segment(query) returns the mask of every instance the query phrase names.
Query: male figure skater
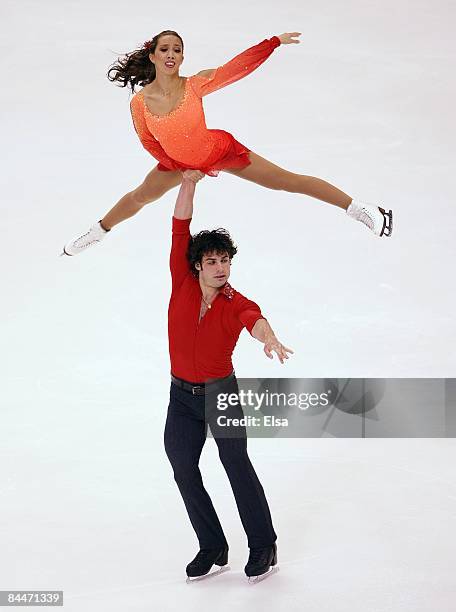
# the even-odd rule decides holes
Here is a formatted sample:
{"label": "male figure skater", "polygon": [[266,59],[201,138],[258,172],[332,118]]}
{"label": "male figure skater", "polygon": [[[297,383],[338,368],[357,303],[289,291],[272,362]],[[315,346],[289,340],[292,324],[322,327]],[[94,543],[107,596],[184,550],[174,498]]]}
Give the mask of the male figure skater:
{"label": "male figure skater", "polygon": [[[272,359],[274,351],[282,364],[293,351],[280,343],[258,306],[231,287],[228,282],[231,261],[237,250],[226,230],[203,231],[192,237],[189,228],[192,216],[195,185],[205,174],[195,171],[184,171],[172,221],[172,245],[170,259],[172,290],[168,313],[168,324],[171,377],[170,399],[164,435],[165,448],[192,525],[198,538],[200,550],[186,568],[188,580],[206,576],[214,564],[222,568],[228,563],[228,544],[211,500],[203,485],[198,463],[209,425],[218,447],[220,459],[228,476],[247,537],[250,553],[245,572],[248,577],[258,577],[270,572],[277,561],[276,537],[264,491],[247,454],[247,441],[245,427],[229,427],[218,425],[215,399],[218,393],[236,393],[238,389],[231,359],[232,353],[242,329],[246,327],[252,336],[263,343],[266,355]],[[223,412],[223,416],[241,418],[243,414],[239,403]]]}

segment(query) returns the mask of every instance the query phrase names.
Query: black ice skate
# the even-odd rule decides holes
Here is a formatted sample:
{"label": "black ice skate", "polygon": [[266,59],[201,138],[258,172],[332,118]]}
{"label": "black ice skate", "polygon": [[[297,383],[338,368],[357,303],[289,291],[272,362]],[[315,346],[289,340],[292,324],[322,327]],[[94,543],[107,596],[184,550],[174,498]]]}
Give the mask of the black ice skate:
{"label": "black ice skate", "polygon": [[248,561],[245,567],[245,572],[250,583],[255,583],[264,579],[273,573],[277,572],[279,568],[276,566],[277,562],[277,547],[275,542],[272,546],[261,548],[251,548]]}
{"label": "black ice skate", "polygon": [[[187,576],[187,582],[192,582],[196,580],[200,580],[217,575],[230,569],[228,565],[228,547],[220,549],[201,549],[193,560],[188,564],[186,570]],[[210,573],[209,572],[214,564],[221,568]]]}

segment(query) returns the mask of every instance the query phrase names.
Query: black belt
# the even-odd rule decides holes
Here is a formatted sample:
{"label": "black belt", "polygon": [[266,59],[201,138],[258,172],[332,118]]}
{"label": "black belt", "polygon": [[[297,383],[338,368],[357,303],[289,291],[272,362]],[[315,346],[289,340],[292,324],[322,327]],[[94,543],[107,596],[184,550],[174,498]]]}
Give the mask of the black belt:
{"label": "black belt", "polygon": [[204,395],[212,391],[215,387],[221,383],[227,382],[235,378],[234,370],[229,376],[222,378],[217,379],[207,383],[201,383],[195,384],[176,377],[171,374],[171,380],[173,384],[186,391],[195,395]]}

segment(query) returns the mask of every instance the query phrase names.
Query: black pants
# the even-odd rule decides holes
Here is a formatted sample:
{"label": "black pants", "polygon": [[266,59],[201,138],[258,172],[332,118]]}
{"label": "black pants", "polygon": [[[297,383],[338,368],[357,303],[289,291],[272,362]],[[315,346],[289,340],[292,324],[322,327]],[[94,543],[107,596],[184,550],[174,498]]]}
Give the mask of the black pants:
{"label": "black pants", "polygon": [[[170,398],[164,435],[165,450],[172,466],[175,479],[183,499],[192,525],[195,531],[201,548],[220,548],[227,545],[226,539],[212,502],[204,487],[198,464],[207,433],[208,423],[217,444],[220,458],[230,482],[243,526],[248,538],[248,546],[252,548],[270,546],[277,538],[272,524],[270,512],[263,489],[247,454],[247,440],[245,427],[230,428],[217,426],[216,418],[222,414],[227,417],[241,418],[243,414],[240,405],[230,407],[222,413],[215,409],[215,403],[208,410],[211,400],[215,402],[213,393],[204,396],[192,394],[171,383]],[[216,386],[216,392],[236,393],[238,389],[235,377],[222,388]]]}

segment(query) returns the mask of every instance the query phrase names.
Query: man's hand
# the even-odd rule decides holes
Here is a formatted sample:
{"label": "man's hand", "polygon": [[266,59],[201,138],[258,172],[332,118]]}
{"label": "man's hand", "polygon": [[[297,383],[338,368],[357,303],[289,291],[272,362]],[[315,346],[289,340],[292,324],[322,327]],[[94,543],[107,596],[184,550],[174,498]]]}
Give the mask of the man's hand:
{"label": "man's hand", "polygon": [[291,43],[297,44],[301,42],[301,41],[296,39],[302,34],[299,32],[294,32],[290,33],[286,33],[282,34],[278,37],[282,45],[283,44],[293,44]]}
{"label": "man's hand", "polygon": [[295,352],[291,349],[286,347],[279,341],[275,335],[266,338],[264,345],[264,351],[267,356],[271,359],[273,359],[272,350],[276,353],[281,363],[283,364],[285,359],[288,359],[289,357],[287,353],[293,354]]}
{"label": "man's hand", "polygon": [[202,172],[198,170],[185,170],[183,173],[183,179],[192,180],[195,184],[205,176],[206,175]]}
{"label": "man's hand", "polygon": [[285,359],[289,359],[288,353],[294,353],[294,351],[284,346],[277,338],[273,330],[266,319],[260,317],[256,322],[251,331],[252,336],[264,344],[264,353],[271,359],[273,359],[272,351],[275,351],[281,363],[283,364]]}

